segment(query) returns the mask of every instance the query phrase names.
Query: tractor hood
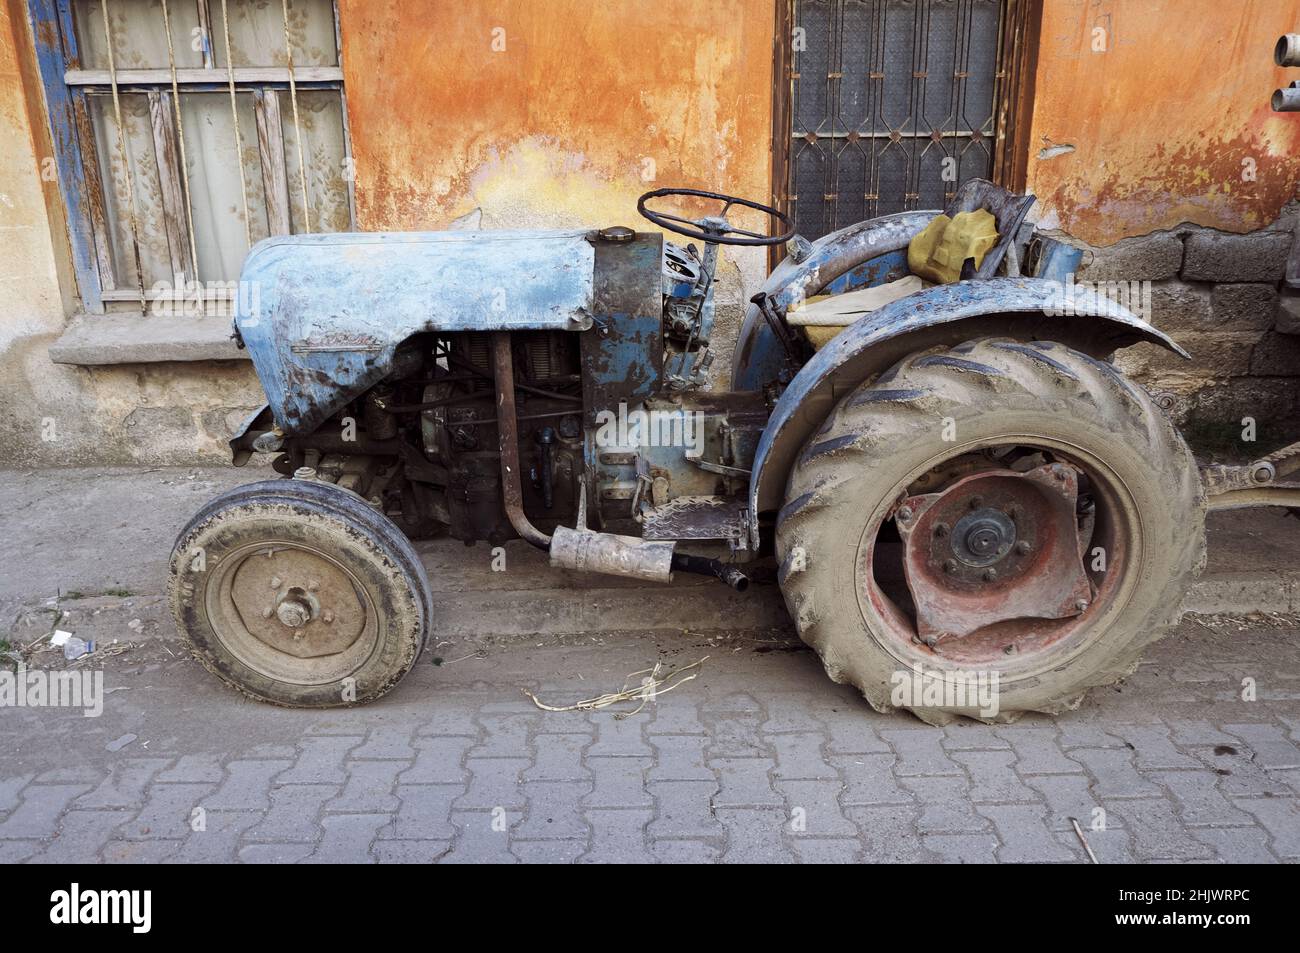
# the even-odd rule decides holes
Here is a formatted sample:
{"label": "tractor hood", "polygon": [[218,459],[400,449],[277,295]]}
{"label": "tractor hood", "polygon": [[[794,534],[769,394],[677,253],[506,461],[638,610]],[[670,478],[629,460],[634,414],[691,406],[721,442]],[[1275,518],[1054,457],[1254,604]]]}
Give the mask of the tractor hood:
{"label": "tractor hood", "polygon": [[286,434],[311,432],[338,409],[389,374],[397,345],[415,333],[437,331],[508,330],[586,330],[592,321],[594,251],[586,230],[546,231],[458,231],[415,233],[338,233],[274,237],[252,247],[242,269],[235,323],[263,385],[276,424]]}

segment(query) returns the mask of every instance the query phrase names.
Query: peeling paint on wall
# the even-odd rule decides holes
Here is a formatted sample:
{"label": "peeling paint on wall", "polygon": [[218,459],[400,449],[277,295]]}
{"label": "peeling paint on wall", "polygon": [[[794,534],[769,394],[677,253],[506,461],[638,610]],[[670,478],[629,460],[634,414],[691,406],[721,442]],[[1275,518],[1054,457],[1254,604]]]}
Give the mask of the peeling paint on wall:
{"label": "peeling paint on wall", "polygon": [[[1300,77],[1300,71],[1275,68],[1271,52],[1279,34],[1300,29],[1300,0],[1180,0],[1175,4],[1135,0],[1046,0],[1044,10],[1037,70],[1028,183],[1042,202],[1046,221],[1096,246],[1188,222],[1239,232],[1268,225],[1295,195],[1300,178],[1300,114],[1274,114],[1268,104],[1273,90]],[[1052,148],[1060,142],[1076,147],[1067,154]]]}

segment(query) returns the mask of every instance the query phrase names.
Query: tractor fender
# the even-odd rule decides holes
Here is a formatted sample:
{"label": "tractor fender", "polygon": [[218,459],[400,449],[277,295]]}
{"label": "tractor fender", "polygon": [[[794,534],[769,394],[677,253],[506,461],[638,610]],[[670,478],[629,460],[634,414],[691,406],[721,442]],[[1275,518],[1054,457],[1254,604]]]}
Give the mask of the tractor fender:
{"label": "tractor fender", "polygon": [[1119,348],[1142,342],[1155,343],[1185,357],[1189,356],[1177,343],[1120,304],[1079,286],[1045,279],[1008,277],[935,286],[898,300],[860,318],[814,355],[789,384],[774,408],[757,448],[751,473],[749,508],[750,535],[757,547],[759,516],[781,507],[790,469],[804,444],[827,417],[837,401],[861,384],[879,375],[910,354],[937,346],[952,346],[977,336],[996,335],[1022,340],[1054,340],[1102,360]]}
{"label": "tractor fender", "polygon": [[[940,210],[904,212],[882,216],[848,226],[812,242],[807,255],[800,262],[788,256],[773,270],[761,289],[781,313],[796,299],[810,297],[825,290],[837,293],[883,282],[894,267],[906,273],[905,252],[912,238],[926,227]],[[768,382],[776,379],[785,365],[785,356],[777,339],[764,320],[757,305],[750,302],[733,353],[732,388],[738,390],[761,390]]]}

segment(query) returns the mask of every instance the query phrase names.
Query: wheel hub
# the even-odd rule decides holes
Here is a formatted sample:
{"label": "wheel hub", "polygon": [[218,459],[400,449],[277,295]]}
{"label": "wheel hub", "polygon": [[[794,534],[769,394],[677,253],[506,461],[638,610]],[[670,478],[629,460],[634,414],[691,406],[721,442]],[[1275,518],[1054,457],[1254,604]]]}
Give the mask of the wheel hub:
{"label": "wheel hub", "polygon": [[230,585],[230,598],[244,626],[252,636],[274,649],[299,658],[313,658],[343,652],[360,637],[365,627],[366,612],[356,590],[344,572],[330,560],[316,553],[294,548],[272,548],[244,558],[235,570]]}
{"label": "wheel hub", "polygon": [[1083,567],[1076,514],[1079,470],[1066,464],[1053,463],[1022,473],[1009,470],[984,471],[960,479],[941,492],[907,497],[895,512],[895,522],[904,544],[904,573],[914,603],[918,639],[932,647],[947,638],[958,638],[997,623],[1024,618],[1058,619],[1081,614],[1091,601],[1091,587]]}

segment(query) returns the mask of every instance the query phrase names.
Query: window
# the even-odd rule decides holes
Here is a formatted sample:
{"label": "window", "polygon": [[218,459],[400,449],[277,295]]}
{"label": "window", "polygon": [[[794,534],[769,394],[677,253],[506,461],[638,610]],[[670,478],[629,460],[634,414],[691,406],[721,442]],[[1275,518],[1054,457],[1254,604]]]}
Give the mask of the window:
{"label": "window", "polygon": [[69,120],[75,147],[70,178],[80,174],[81,200],[69,199],[72,228],[84,240],[92,289],[82,288],[83,300],[142,302],[186,290],[210,301],[227,299],[250,244],[272,235],[354,229],[355,213],[336,12],[332,0],[43,0],[33,6],[56,6],[67,108],[62,114],[51,96],[52,121]]}
{"label": "window", "polygon": [[777,28],[793,37],[784,63],[777,62],[775,177],[777,201],[790,211],[800,233],[811,240],[861,220],[905,210],[945,207],[963,181],[987,177],[1016,188],[1014,162],[1008,153],[1022,146],[1012,141],[1026,84],[1028,28],[1036,23],[1033,0],[791,0],[780,9],[786,21]]}

